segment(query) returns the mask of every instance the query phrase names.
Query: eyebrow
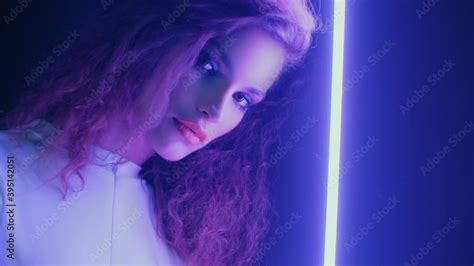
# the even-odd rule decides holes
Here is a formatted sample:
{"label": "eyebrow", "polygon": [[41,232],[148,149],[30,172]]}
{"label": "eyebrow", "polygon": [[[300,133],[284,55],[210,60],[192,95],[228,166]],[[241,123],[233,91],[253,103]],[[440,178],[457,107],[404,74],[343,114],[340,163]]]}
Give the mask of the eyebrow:
{"label": "eyebrow", "polygon": [[248,88],[247,90],[251,93],[255,95],[259,96],[263,98],[264,97],[266,93],[259,89],[255,88]]}
{"label": "eyebrow", "polygon": [[[221,50],[222,46],[220,44],[217,40],[211,40],[210,39],[209,44],[220,56],[220,57],[222,60],[231,71],[233,70],[233,66],[226,52]],[[249,88],[246,90],[252,94],[262,97],[263,98],[267,94],[260,89],[256,88]]]}
{"label": "eyebrow", "polygon": [[209,43],[210,48],[212,48],[214,52],[215,51],[230,70],[233,71],[233,66],[226,52],[222,50],[222,45],[216,40],[210,40]]}

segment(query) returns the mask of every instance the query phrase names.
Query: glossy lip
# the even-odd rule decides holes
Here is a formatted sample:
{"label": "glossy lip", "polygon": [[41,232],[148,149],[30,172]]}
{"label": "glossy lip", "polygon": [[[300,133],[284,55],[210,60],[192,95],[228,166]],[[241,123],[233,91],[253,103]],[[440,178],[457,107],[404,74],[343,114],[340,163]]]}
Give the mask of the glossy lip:
{"label": "glossy lip", "polygon": [[187,120],[183,119],[180,119],[176,117],[175,117],[172,119],[176,122],[180,123],[190,129],[192,133],[194,133],[199,139],[202,144],[207,137],[207,135],[201,128],[197,123]]}

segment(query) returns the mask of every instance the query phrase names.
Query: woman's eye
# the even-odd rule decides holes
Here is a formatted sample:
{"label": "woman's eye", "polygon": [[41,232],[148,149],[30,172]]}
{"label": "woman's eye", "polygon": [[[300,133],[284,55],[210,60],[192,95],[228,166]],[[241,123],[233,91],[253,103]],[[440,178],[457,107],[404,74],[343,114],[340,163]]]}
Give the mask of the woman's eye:
{"label": "woman's eye", "polygon": [[251,98],[247,96],[246,96],[242,93],[237,93],[234,97],[234,98],[237,102],[240,105],[238,106],[244,110],[246,110],[253,104]]}
{"label": "woman's eye", "polygon": [[209,71],[213,71],[214,69],[214,68],[210,62],[208,63],[206,63],[206,64],[202,66],[205,70]]}
{"label": "woman's eye", "polygon": [[212,74],[217,73],[218,69],[217,69],[216,65],[207,52],[203,52],[198,58],[197,63],[196,63],[198,67],[201,67],[206,72],[210,74]]}

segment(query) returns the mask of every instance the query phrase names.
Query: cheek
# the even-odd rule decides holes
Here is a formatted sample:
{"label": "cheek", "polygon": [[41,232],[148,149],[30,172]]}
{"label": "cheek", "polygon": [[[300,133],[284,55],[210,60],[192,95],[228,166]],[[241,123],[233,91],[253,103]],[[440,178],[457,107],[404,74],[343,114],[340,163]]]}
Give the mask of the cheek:
{"label": "cheek", "polygon": [[188,92],[196,89],[200,82],[203,78],[203,73],[196,69],[192,68],[186,73],[185,73],[178,84],[178,89],[183,93],[188,93]]}
{"label": "cheek", "polygon": [[234,107],[229,107],[231,108],[226,108],[222,115],[222,118],[218,124],[213,125],[213,130],[211,130],[213,138],[214,139],[223,135],[231,131],[236,127],[238,126],[241,121],[243,117],[243,112]]}
{"label": "cheek", "polygon": [[[192,106],[194,106],[196,99],[196,90],[195,86],[191,85],[184,86],[183,84],[179,84],[170,94],[169,99],[169,107],[172,111],[180,113],[188,109]],[[186,113],[188,112],[183,112]]]}

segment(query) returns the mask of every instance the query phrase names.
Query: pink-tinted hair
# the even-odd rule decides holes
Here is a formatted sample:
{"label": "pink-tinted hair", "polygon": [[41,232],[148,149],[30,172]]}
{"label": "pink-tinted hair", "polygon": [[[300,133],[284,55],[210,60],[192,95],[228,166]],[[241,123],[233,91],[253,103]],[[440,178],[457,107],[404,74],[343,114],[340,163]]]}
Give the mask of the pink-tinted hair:
{"label": "pink-tinted hair", "polygon": [[[158,84],[161,91],[172,91],[184,74],[194,63],[204,45],[210,40],[226,36],[246,26],[257,26],[266,31],[283,44],[287,51],[286,72],[298,65],[311,44],[312,35],[319,26],[310,2],[302,0],[259,1],[243,0],[184,0],[178,1],[143,1],[122,3],[116,2],[80,36],[79,40],[64,59],[54,66],[38,86],[28,92],[17,107],[7,117],[3,124],[10,128],[17,128],[39,118],[47,120],[63,132],[50,143],[57,146],[67,145],[71,161],[58,175],[65,185],[65,194],[68,190],[67,179],[71,172],[81,175],[80,171],[88,162],[91,147],[103,131],[108,117],[125,117],[137,108],[135,99],[140,95],[146,80],[154,73],[160,73]],[[270,226],[271,205],[270,190],[267,178],[271,148],[277,140],[280,126],[292,101],[291,92],[298,84],[296,80],[294,85],[273,86],[265,100],[255,108],[248,111],[239,125],[231,132],[213,141],[209,145],[177,162],[169,162],[156,155],[144,163],[140,175],[154,187],[159,212],[156,218],[163,228],[162,238],[174,248],[187,265],[248,265],[255,262],[255,256]]]}

